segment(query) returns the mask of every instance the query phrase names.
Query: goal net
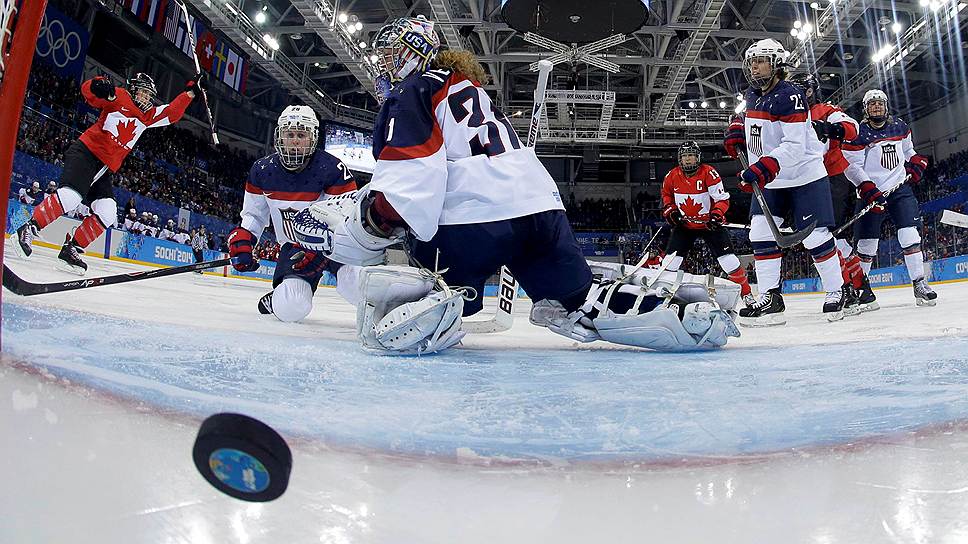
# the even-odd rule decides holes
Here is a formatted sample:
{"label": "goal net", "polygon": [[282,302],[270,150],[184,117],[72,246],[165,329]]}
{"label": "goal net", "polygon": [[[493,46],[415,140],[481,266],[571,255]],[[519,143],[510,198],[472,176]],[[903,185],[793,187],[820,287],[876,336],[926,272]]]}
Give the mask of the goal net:
{"label": "goal net", "polygon": [[[26,86],[37,40],[46,5],[46,0],[0,0],[0,192],[5,202],[9,197],[13,158]],[[7,205],[3,204],[3,212],[0,216],[0,225],[6,233]],[[3,255],[3,245],[0,245],[0,261]]]}

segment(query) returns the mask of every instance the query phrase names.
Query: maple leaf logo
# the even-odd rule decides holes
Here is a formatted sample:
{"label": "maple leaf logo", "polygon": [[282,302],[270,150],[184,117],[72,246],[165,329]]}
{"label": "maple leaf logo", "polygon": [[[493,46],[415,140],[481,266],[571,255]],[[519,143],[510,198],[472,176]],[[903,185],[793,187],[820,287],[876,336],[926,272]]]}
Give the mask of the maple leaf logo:
{"label": "maple leaf logo", "polygon": [[695,218],[700,216],[702,212],[702,205],[693,200],[692,197],[687,197],[679,206],[684,216],[689,217]]}
{"label": "maple leaf logo", "polygon": [[127,144],[134,140],[136,132],[136,126],[135,121],[131,120],[122,123],[118,123],[117,128],[118,134],[116,139],[120,145],[127,147]]}

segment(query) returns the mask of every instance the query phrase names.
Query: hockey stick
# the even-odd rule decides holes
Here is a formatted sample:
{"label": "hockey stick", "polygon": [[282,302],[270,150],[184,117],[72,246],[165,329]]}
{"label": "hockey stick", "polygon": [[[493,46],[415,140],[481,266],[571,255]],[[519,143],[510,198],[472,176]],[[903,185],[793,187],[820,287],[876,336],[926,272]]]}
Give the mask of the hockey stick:
{"label": "hockey stick", "polygon": [[[788,248],[798,244],[811,234],[816,226],[817,221],[815,220],[805,228],[797,232],[787,235],[782,234],[770,210],[763,193],[758,183],[752,183],[753,194],[759,204],[767,222],[768,226],[774,237],[777,245],[781,248]],[[748,161],[744,155],[741,154],[737,157],[744,169],[749,169]]]}
{"label": "hockey stick", "polygon": [[[866,214],[877,206],[876,202],[871,202],[863,208],[842,225],[833,231],[832,236],[836,237]],[[883,193],[882,196],[886,198],[888,196],[910,179],[909,175],[905,180]]]}
{"label": "hockey stick", "polygon": [[[181,9],[185,19],[187,32],[189,39],[196,71],[196,76],[200,76],[202,72],[196,50],[196,44],[194,34],[194,27],[187,8],[183,0],[175,0]],[[211,136],[213,143],[218,146],[219,142],[214,123],[206,92],[201,85],[201,78],[199,78],[197,88],[202,100],[203,105],[205,109],[210,129]]]}
{"label": "hockey stick", "polygon": [[[493,316],[485,320],[463,320],[462,328],[465,332],[474,333],[489,333],[502,332],[510,329],[513,324],[513,303],[517,296],[517,283],[507,266],[501,266],[500,273],[498,300],[498,305]],[[539,62],[538,84],[534,92],[534,103],[532,111],[532,116],[526,143],[527,147],[534,147],[537,137],[541,111],[545,101],[545,93],[549,76],[553,65],[548,60],[543,60]]]}
{"label": "hockey stick", "polygon": [[942,223],[963,228],[968,228],[968,215],[963,214],[947,209],[943,211],[940,221]]}
{"label": "hockey stick", "polygon": [[4,263],[3,270],[2,285],[15,294],[22,296],[29,296],[82,289],[92,287],[124,283],[191,272],[228,265],[231,262],[229,258],[181,266],[140,271],[101,277],[63,282],[39,283],[28,282],[15,274]]}
{"label": "hockey stick", "polygon": [[[751,226],[747,224],[731,223],[724,223],[722,226],[726,228],[737,229],[742,229],[749,230]],[[780,232],[786,234],[794,232],[790,227],[780,227]]]}

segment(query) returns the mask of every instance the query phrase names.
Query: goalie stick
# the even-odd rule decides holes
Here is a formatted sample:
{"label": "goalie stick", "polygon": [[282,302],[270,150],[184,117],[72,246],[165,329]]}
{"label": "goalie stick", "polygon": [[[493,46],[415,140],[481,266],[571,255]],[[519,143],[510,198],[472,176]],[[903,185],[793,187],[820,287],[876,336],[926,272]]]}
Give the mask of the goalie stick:
{"label": "goalie stick", "polygon": [[[190,16],[186,5],[183,0],[175,0],[182,12],[185,19],[186,27],[196,71],[196,76],[201,76],[202,72],[196,49],[196,45],[194,33],[194,25]],[[205,89],[201,85],[201,78],[198,79],[198,91],[201,97],[206,114],[210,129],[210,133],[213,144],[218,145],[219,142],[207,96]]]}
{"label": "goalie stick", "polygon": [[[769,228],[775,239],[776,244],[781,248],[787,248],[792,247],[798,244],[811,234],[816,226],[817,221],[815,220],[805,228],[799,231],[786,235],[782,234],[767,203],[764,195],[758,183],[752,183],[753,194],[760,206]],[[746,157],[741,152],[737,157],[744,169],[748,169],[749,165]]]}
{"label": "goalie stick", "polygon": [[22,296],[29,296],[82,289],[92,287],[124,283],[179,274],[223,266],[230,264],[229,258],[215,260],[174,267],[146,270],[107,276],[62,282],[40,283],[33,283],[25,280],[18,276],[4,264],[3,269],[2,285],[15,294]]}
{"label": "goalie stick", "polygon": [[945,224],[963,228],[968,228],[968,215],[963,214],[947,209],[943,211],[940,221]]}
{"label": "goalie stick", "polygon": [[[513,303],[517,296],[517,283],[507,266],[501,266],[498,290],[498,305],[493,316],[484,320],[463,320],[462,329],[469,333],[489,333],[502,332],[510,329],[513,324]],[[532,110],[532,115],[526,142],[527,147],[534,147],[537,137],[541,114],[545,101],[545,94],[550,73],[553,67],[552,63],[546,60],[540,60],[538,64],[538,81],[534,94],[534,104]]]}

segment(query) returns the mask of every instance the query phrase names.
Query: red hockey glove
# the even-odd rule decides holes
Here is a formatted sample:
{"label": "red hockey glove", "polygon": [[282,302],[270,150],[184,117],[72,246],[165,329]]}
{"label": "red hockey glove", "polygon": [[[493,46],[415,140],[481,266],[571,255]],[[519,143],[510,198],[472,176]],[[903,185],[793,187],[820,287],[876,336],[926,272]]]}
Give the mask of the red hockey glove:
{"label": "red hockey glove", "polygon": [[728,127],[724,141],[724,147],[728,155],[732,158],[736,159],[745,148],[745,125],[741,118],[735,117]]}
{"label": "red hockey glove", "polygon": [[92,79],[90,87],[91,93],[97,97],[106,100],[111,100],[115,98],[115,87],[107,77],[99,76]]}
{"label": "red hockey glove", "polygon": [[858,193],[860,198],[868,204],[875,204],[871,211],[875,213],[883,213],[887,204],[886,198],[884,197],[882,193],[872,181],[863,181],[858,187]]}
{"label": "red hockey glove", "polygon": [[[761,189],[767,184],[774,180],[780,169],[778,162],[770,156],[762,156],[760,160],[750,166],[741,173],[742,180],[749,184],[757,183]],[[751,187],[748,192],[753,192]],[[741,186],[740,188],[745,191]]]}
{"label": "red hockey glove", "polygon": [[321,274],[326,269],[330,262],[330,260],[324,256],[323,252],[316,252],[302,247],[298,252],[294,253],[290,258],[293,270],[300,276],[309,279]]}
{"label": "red hockey glove", "polygon": [[676,226],[680,224],[683,218],[683,215],[679,209],[673,204],[669,204],[663,208],[662,213],[663,218],[672,226]]}
{"label": "red hockey glove", "polygon": [[250,272],[258,269],[260,265],[253,255],[253,250],[256,240],[253,234],[243,227],[236,227],[229,235],[227,242],[233,267],[240,272]]}
{"label": "red hockey glove", "polygon": [[909,161],[905,162],[905,169],[910,181],[914,184],[919,183],[923,176],[928,166],[929,162],[928,158],[924,156],[915,154]]}

